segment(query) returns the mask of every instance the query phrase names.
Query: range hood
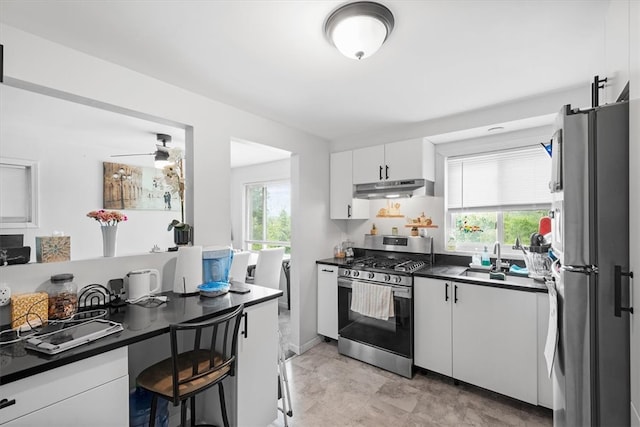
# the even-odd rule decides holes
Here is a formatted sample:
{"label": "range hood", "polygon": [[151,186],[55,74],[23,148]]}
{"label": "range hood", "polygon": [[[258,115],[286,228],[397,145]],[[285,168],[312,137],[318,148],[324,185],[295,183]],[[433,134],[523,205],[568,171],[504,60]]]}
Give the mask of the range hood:
{"label": "range hood", "polygon": [[423,179],[410,179],[408,180],[388,181],[364,184],[356,184],[354,187],[354,198],[363,199],[376,199],[409,197],[423,195],[434,196],[434,182]]}

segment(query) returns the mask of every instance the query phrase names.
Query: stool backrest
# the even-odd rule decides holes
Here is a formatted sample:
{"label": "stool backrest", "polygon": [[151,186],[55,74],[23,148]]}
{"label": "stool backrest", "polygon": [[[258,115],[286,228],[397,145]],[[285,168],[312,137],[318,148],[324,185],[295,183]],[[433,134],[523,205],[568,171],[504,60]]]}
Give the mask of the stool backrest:
{"label": "stool backrest", "polygon": [[230,276],[233,280],[241,282],[245,282],[247,274],[247,269],[251,252],[244,251],[235,253],[231,265]]}
{"label": "stool backrest", "polygon": [[284,255],[284,247],[279,247],[260,250],[254,274],[254,284],[257,285],[276,289],[280,289],[280,272],[282,268],[282,263]]}
{"label": "stool backrest", "polygon": [[173,376],[173,394],[176,405],[180,399],[184,399],[216,384],[226,377],[235,375],[237,350],[238,332],[245,305],[241,305],[231,312],[202,322],[174,324],[170,325],[170,330]]}

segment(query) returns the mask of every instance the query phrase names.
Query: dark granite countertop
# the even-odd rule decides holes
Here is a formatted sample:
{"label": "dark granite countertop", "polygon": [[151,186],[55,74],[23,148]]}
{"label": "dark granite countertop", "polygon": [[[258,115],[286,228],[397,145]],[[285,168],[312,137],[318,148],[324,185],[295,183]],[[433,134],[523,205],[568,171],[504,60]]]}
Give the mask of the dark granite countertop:
{"label": "dark granite countertop", "polygon": [[[456,282],[509,289],[530,292],[540,292],[544,293],[548,292],[547,288],[544,282],[540,282],[528,277],[510,275],[506,275],[505,281],[492,279],[489,278],[489,272],[485,271],[476,271],[463,266],[441,265],[437,265],[422,269],[413,273],[413,277],[422,277],[433,278],[441,280],[452,280]],[[473,273],[466,273],[469,271]]]}
{"label": "dark granite countertop", "polygon": [[118,308],[112,308],[106,318],[122,324],[124,331],[97,340],[93,342],[51,356],[25,349],[23,342],[0,345],[0,386],[33,375],[128,345],[169,332],[170,324],[183,322],[204,320],[230,311],[241,304],[249,306],[277,298],[284,293],[279,290],[246,284],[250,289],[249,293],[241,294],[229,293],[213,298],[205,298],[198,295],[184,297],[169,291],[162,294],[168,296],[167,303],[154,307],[145,307],[137,305],[128,305]]}
{"label": "dark granite countertop", "polygon": [[[413,273],[413,277],[422,277],[433,278],[443,280],[453,280],[457,282],[510,289],[531,292],[541,292],[545,293],[548,291],[544,282],[540,282],[527,277],[517,276],[508,274],[505,281],[489,279],[489,273],[485,271],[477,271],[471,275],[465,275],[466,270],[470,270],[468,266],[448,264],[437,264],[432,267],[424,268]],[[348,267],[353,258],[330,258],[316,261],[317,264],[331,265],[341,267]],[[444,259],[445,262],[454,258],[449,257]]]}

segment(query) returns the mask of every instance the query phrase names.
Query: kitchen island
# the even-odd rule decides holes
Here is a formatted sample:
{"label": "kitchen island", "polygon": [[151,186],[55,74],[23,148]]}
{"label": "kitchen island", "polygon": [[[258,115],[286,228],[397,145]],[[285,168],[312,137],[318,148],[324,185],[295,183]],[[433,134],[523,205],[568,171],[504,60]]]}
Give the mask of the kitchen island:
{"label": "kitchen island", "polygon": [[[136,348],[137,357],[145,366],[169,355],[168,334],[170,324],[191,321],[202,321],[230,311],[244,303],[246,316],[241,326],[238,348],[238,373],[226,389],[230,419],[234,425],[248,425],[257,420],[258,413],[269,419],[265,424],[275,420],[277,413],[277,298],[282,295],[282,291],[246,284],[251,292],[244,294],[229,293],[215,298],[203,298],[198,295],[185,297],[169,292],[162,293],[168,297],[168,302],[155,307],[132,305],[109,309],[106,318],[122,324],[123,331],[61,353],[57,355],[49,356],[25,349],[23,342],[1,346],[0,356],[0,383],[2,387],[0,394],[0,425],[30,425],[34,421],[55,418],[60,425],[80,425],[86,421],[95,425],[128,425],[128,398],[129,386],[139,372],[130,359],[129,349]],[[205,419],[216,416],[215,405],[207,405]],[[167,343],[164,354],[157,353],[158,340]]]}

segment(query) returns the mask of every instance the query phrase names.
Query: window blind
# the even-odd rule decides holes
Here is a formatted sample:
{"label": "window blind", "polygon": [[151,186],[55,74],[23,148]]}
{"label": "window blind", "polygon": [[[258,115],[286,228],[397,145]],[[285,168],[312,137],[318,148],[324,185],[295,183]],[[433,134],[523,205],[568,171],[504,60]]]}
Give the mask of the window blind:
{"label": "window blind", "polygon": [[524,148],[478,155],[448,158],[447,163],[447,205],[448,209],[465,208],[492,207],[505,207],[521,205],[551,204],[551,194],[548,188],[551,172],[551,160],[545,150],[539,147]]}

